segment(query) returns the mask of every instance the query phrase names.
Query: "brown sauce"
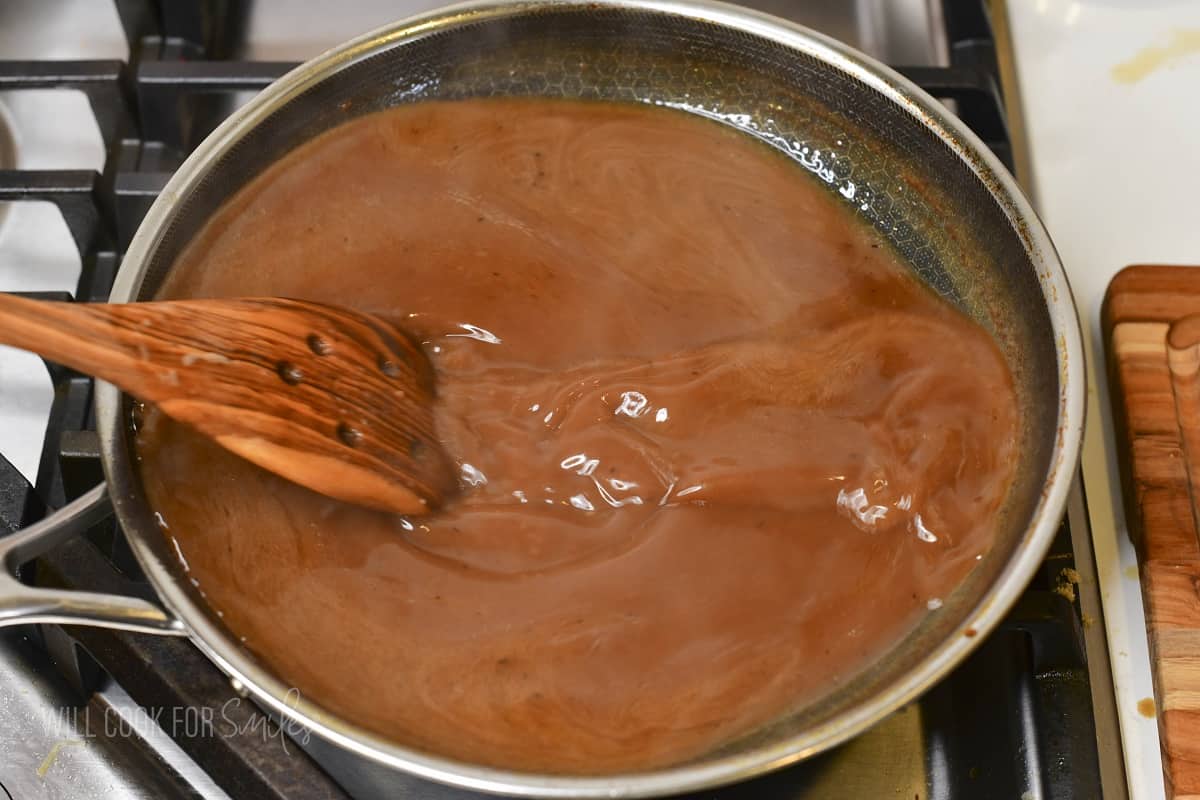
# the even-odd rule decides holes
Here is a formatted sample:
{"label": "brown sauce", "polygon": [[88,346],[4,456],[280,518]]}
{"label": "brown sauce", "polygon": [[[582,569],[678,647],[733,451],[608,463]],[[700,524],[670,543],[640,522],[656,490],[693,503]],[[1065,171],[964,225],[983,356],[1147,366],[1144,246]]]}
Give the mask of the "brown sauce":
{"label": "brown sauce", "polygon": [[409,105],[349,122],[287,156],[228,202],[183,254],[163,297],[283,295],[338,303],[390,316],[423,339],[441,378],[440,434],[463,466],[467,492],[444,514],[410,520],[337,504],[266,474],[151,411],[137,437],[146,489],[187,569],[232,632],[303,696],[401,743],[458,759],[523,770],[592,774],[650,768],[692,758],[808,702],[881,655],[960,582],[993,541],[995,517],[1012,478],[1017,411],[1010,373],[989,334],[932,293],[834,196],[796,165],[731,129],[672,110],[531,99]]}

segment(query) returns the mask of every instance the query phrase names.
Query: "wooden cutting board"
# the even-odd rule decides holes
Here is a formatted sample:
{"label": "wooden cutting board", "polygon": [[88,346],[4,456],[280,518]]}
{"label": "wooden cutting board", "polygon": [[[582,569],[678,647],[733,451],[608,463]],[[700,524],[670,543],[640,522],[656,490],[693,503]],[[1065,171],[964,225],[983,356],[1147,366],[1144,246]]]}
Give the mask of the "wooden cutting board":
{"label": "wooden cutting board", "polygon": [[1168,797],[1200,799],[1200,544],[1197,521],[1200,516],[1200,267],[1132,266],[1115,276],[1107,291],[1102,315],[1127,520],[1138,555],[1141,586],[1145,606]]}

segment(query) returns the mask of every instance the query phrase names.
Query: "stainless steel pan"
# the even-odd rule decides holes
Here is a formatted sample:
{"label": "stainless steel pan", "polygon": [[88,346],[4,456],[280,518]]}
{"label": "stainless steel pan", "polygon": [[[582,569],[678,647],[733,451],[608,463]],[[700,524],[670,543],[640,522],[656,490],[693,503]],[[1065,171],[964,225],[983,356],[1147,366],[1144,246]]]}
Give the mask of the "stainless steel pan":
{"label": "stainless steel pan", "polygon": [[[747,737],[691,762],[647,773],[599,777],[517,774],[443,759],[387,741],[307,700],[287,696],[288,687],[247,652],[204,603],[156,526],[131,464],[128,399],[105,383],[97,386],[97,417],[108,484],[107,495],[163,607],[130,598],[32,589],[9,579],[0,589],[0,623],[77,622],[186,636],[264,705],[347,751],[390,768],[473,789],[545,797],[652,796],[732,782],[803,759],[851,737],[922,692],[963,659],[1005,613],[1040,564],[1061,517],[1080,445],[1085,381],[1078,321],[1063,271],[1046,233],[1009,175],[979,141],[943,107],[897,74],[833,40],[762,14],[702,0],[626,0],[598,3],[566,2],[462,5],[377,30],[295,69],[227,120],[187,160],[149,211],[120,268],[111,299],[123,303],[152,297],[181,249],[222,201],[279,156],[330,127],[359,114],[420,99],[502,95],[590,97],[664,105],[718,119],[787,152],[894,243],[927,282],[995,333],[1015,375],[1023,416],[1018,477],[1004,508],[995,547],[941,609],[859,675],[814,703]],[[9,570],[104,511],[105,489],[101,486],[47,521],[3,540],[0,554]]]}

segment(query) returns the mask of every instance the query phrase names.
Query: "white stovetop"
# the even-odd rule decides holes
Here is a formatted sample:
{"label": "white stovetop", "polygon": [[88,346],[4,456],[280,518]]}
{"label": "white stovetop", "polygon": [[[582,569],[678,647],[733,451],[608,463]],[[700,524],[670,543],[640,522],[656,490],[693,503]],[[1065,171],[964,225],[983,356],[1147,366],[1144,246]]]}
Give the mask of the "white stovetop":
{"label": "white stovetop", "polygon": [[[103,140],[85,96],[80,92],[51,89],[0,91],[0,169],[54,170],[59,169],[103,169],[105,157]],[[0,57],[7,59],[126,59],[128,50],[114,5],[96,0],[0,0]],[[60,213],[50,203],[0,203],[0,291],[75,291],[80,269],[80,258]],[[0,345],[0,451],[30,482],[34,482],[54,391],[40,357]]]}
{"label": "white stovetop", "polygon": [[1030,154],[1033,199],[1065,263],[1083,323],[1089,366],[1088,421],[1083,454],[1083,469],[1114,675],[1131,796],[1137,800],[1164,796],[1156,721],[1138,714],[1137,700],[1153,696],[1147,651],[1146,631],[1135,559],[1123,513],[1100,329],[1100,307],[1108,283],[1120,268],[1133,263],[1200,263],[1200,2],[1182,0],[1006,0],[1007,11]]}

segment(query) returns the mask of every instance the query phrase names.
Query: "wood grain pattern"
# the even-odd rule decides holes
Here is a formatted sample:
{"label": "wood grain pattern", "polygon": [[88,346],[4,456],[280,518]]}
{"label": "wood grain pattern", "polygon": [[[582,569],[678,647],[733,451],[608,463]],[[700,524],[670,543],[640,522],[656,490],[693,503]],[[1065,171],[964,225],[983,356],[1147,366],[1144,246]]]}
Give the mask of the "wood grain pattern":
{"label": "wood grain pattern", "polygon": [[1145,603],[1168,796],[1177,799],[1200,797],[1200,545],[1196,512],[1200,501],[1200,269],[1191,267],[1133,266],[1120,272],[1109,286],[1102,321],[1106,342],[1127,517],[1131,535],[1138,550],[1141,586]]}
{"label": "wood grain pattern", "polygon": [[1167,332],[1167,357],[1175,403],[1175,416],[1180,430],[1184,453],[1183,461],[1189,477],[1189,482],[1192,499],[1200,498],[1200,314],[1191,314],[1172,323]]}
{"label": "wood grain pattern", "polygon": [[104,379],[198,430],[244,458],[322,494],[374,508],[403,513],[422,513],[440,505],[457,488],[457,478],[434,433],[434,374],[421,348],[396,328],[375,317],[322,304],[282,299],[197,300],[116,305],[42,302],[0,294],[0,342],[35,352],[53,361]]}

